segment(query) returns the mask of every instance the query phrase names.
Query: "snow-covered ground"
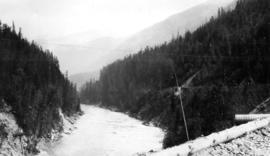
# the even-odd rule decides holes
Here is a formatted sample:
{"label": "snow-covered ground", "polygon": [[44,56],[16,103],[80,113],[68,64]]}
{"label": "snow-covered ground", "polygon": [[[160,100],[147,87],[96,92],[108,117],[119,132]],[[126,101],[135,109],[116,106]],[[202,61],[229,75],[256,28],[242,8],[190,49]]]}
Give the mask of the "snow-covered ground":
{"label": "snow-covered ground", "polygon": [[158,128],[150,126],[146,126],[142,124],[142,122],[132,118],[122,113],[114,112],[94,106],[90,106],[82,105],[82,109],[85,114],[77,121],[75,125],[77,128],[70,134],[63,134],[63,138],[58,142],[51,146],[47,152],[41,152],[40,156],[108,156],[126,156],[133,155],[137,153],[146,152],[152,150],[160,150],[162,147],[162,141],[164,134],[162,130]]}

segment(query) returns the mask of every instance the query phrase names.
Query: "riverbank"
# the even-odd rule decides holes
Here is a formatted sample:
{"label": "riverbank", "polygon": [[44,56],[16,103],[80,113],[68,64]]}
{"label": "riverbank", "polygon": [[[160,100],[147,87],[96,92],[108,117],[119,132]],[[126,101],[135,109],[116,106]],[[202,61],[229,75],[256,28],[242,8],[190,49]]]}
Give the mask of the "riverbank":
{"label": "riverbank", "polygon": [[81,105],[84,115],[79,118],[74,125],[77,127],[71,134],[63,134],[63,136],[60,140],[49,147],[49,152],[47,151],[47,155],[52,156],[72,156],[76,155],[85,156],[93,155],[100,156],[123,156],[136,155],[140,153],[158,150],[162,149],[162,141],[164,136],[164,132],[160,129],[156,127],[143,125],[143,122],[136,119],[132,118],[125,114],[117,112],[112,111],[95,106]]}
{"label": "riverbank", "polygon": [[37,149],[39,150],[39,154],[36,156],[49,156],[53,155],[52,148],[59,143],[64,136],[69,135],[75,130],[77,129],[76,124],[77,120],[85,113],[81,112],[77,113],[72,116],[66,116],[61,112],[63,111],[59,110],[59,113],[62,120],[61,125],[63,128],[63,130],[59,132],[54,130],[51,132],[50,138],[41,138],[38,144],[37,145]]}
{"label": "riverbank", "polygon": [[17,125],[15,117],[11,113],[7,112],[0,112],[0,155],[9,156],[13,155],[16,156],[24,156],[28,154],[28,152],[27,148],[29,143],[29,139],[24,135],[23,134],[23,130]]}
{"label": "riverbank", "polygon": [[45,136],[39,138],[33,135],[27,135],[23,130],[18,124],[15,116],[11,106],[7,105],[3,100],[0,107],[0,155],[9,156],[31,156],[44,153],[44,149],[50,146],[49,145],[54,143],[61,139],[62,134],[69,134],[76,128],[74,125],[75,121],[82,115],[82,112],[75,113],[75,114],[69,117],[65,116],[59,107],[59,113],[61,120],[56,124],[57,129],[53,129],[50,133]]}

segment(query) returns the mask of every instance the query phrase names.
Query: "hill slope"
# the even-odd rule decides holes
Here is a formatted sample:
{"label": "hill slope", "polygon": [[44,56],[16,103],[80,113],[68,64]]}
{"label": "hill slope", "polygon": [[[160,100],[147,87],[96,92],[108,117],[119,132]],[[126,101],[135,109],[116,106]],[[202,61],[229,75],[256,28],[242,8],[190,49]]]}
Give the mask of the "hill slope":
{"label": "hill slope", "polygon": [[28,152],[35,151],[35,148],[38,138],[43,137],[50,137],[50,136],[52,130],[59,131],[63,130],[60,124],[61,120],[59,113],[59,108],[68,116],[72,115],[80,111],[80,105],[75,86],[60,72],[57,58],[53,56],[51,52],[43,50],[41,47],[33,42],[29,43],[22,35],[20,31],[17,34],[14,24],[11,29],[8,25],[0,23],[0,100],[0,109],[7,105],[11,106],[11,112],[15,117],[19,126],[23,130],[23,134],[32,139],[27,146]]}
{"label": "hill slope", "polygon": [[80,89],[82,85],[83,85],[87,82],[91,80],[98,80],[99,78],[99,71],[93,71],[95,72],[90,72],[84,73],[74,74],[69,76],[69,80],[75,84],[76,84],[78,89]]}
{"label": "hill slope", "polygon": [[[164,141],[164,147],[169,147],[180,143],[186,141],[186,139],[179,100],[174,94],[176,83],[182,84],[196,73],[198,73],[189,87],[182,90],[182,96],[184,107],[186,113],[190,138],[195,138],[201,135],[207,135],[215,131],[219,131],[233,125],[233,113],[247,113],[269,96],[270,92],[269,84],[270,80],[269,48],[270,38],[270,29],[269,25],[270,19],[270,2],[267,0],[239,0],[236,5],[235,9],[227,11],[219,9],[217,18],[211,18],[209,22],[200,27],[193,32],[186,32],[184,36],[180,36],[174,39],[169,43],[154,47],[145,49],[137,54],[115,62],[102,69],[100,76],[100,81],[87,87],[91,89],[100,86],[100,89],[95,89],[99,94],[92,94],[98,97],[94,98],[88,93],[89,99],[94,99],[101,98],[102,104],[108,107],[115,107],[124,112],[128,112],[133,115],[146,121],[151,121],[164,128],[168,132]],[[81,93],[87,99],[87,94]]]}
{"label": "hill slope", "polygon": [[216,16],[217,12],[220,7],[226,7],[234,1],[232,0],[210,0],[206,2],[191,8],[185,11],[176,14],[171,16],[164,20],[135,34],[127,39],[121,44],[116,48],[114,55],[121,58],[126,55],[135,53],[140,50],[145,48],[147,46],[154,46],[159,45],[165,42],[169,42],[172,38],[178,35],[183,35],[187,31],[193,31],[201,25],[207,22],[212,16]]}
{"label": "hill slope", "polygon": [[[233,9],[233,0],[209,0],[209,1],[191,8],[185,11],[176,14],[171,16],[166,19],[155,24],[131,36],[126,39],[119,40],[113,44],[116,47],[108,46],[104,41],[105,46],[101,44],[103,48],[104,47],[110,47],[99,51],[103,53],[100,58],[95,59],[98,61],[92,61],[92,64],[99,64],[100,67],[107,64],[119,59],[123,58],[129,54],[133,54],[146,47],[147,46],[154,46],[162,44],[165,42],[169,42],[172,38],[178,35],[182,35],[188,30],[193,31],[201,25],[205,23],[209,20],[211,16],[216,16],[217,14],[218,8],[223,7],[227,7],[227,9]],[[83,79],[86,75],[78,74],[82,76],[82,77],[78,79]],[[82,83],[78,83],[80,88],[80,84],[83,84],[87,81],[82,81]],[[88,51],[90,52],[93,50],[89,49]],[[89,54],[88,57],[92,57]],[[82,62],[87,62],[86,60]],[[90,76],[88,80],[89,82]]]}
{"label": "hill slope", "polygon": [[38,43],[41,43],[45,47],[51,49],[58,58],[61,63],[60,65],[61,71],[67,71],[71,74],[88,72],[89,71],[93,71],[101,68],[107,63],[104,58],[106,58],[110,51],[118,46],[122,40],[121,39],[104,36],[93,35],[92,38],[88,32],[75,34],[59,38],[57,38],[46,41],[39,40]]}

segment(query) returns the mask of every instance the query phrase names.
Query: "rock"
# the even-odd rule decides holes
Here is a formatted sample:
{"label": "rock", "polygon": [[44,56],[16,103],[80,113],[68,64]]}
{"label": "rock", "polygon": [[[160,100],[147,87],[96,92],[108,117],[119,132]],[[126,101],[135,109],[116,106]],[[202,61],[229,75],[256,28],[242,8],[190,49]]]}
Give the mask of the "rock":
{"label": "rock", "polygon": [[206,155],[223,156],[233,155],[237,155],[242,156],[240,155],[255,156],[269,156],[270,154],[270,133],[269,135],[270,126],[263,128],[256,131],[251,132],[243,136],[226,143],[219,144],[215,146],[205,149],[194,154],[194,156]]}
{"label": "rock", "polygon": [[6,155],[8,156],[12,155],[17,156],[23,156],[27,154],[28,153],[27,148],[28,148],[28,144],[27,142],[28,140],[24,134],[22,130],[17,124],[15,118],[11,113],[5,112],[0,112],[0,128],[1,134],[0,139],[1,137],[0,155],[2,156]]}

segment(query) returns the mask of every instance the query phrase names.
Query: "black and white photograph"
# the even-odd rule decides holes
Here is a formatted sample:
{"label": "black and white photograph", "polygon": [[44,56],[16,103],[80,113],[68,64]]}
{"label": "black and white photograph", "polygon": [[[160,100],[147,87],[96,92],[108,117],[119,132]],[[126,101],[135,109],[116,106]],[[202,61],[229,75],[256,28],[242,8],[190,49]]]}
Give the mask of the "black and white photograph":
{"label": "black and white photograph", "polygon": [[270,0],[0,0],[0,156],[270,156]]}

